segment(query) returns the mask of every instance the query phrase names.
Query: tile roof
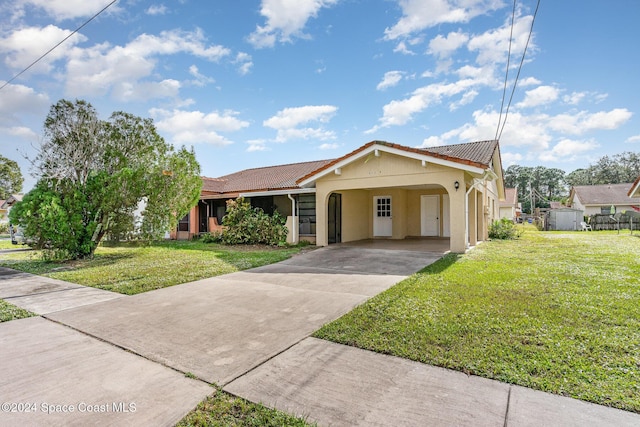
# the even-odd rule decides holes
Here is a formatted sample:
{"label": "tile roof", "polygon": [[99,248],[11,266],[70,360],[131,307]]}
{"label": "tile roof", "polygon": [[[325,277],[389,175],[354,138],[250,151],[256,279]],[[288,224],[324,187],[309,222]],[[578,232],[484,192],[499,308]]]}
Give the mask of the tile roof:
{"label": "tile roof", "polygon": [[610,205],[637,204],[637,200],[630,198],[628,194],[629,188],[633,185],[630,183],[624,183],[620,184],[613,184],[582,186],[574,186],[572,190],[583,205]]}
{"label": "tile roof", "polygon": [[497,141],[484,141],[427,148],[413,148],[383,141],[372,141],[367,144],[338,159],[330,159],[258,168],[247,169],[231,174],[216,178],[203,177],[202,195],[211,195],[234,194],[243,192],[294,189],[299,188],[297,183],[324,170],[334,164],[362,151],[375,144],[382,145],[403,151],[421,154],[463,164],[484,168],[488,168],[491,164],[494,153],[498,144]]}
{"label": "tile roof", "polygon": [[247,169],[217,178],[211,178],[203,177],[203,192],[207,193],[237,193],[251,191],[260,191],[299,188],[295,181],[299,178],[319,168],[332,161],[332,159],[328,160],[322,160],[266,167]]}
{"label": "tile roof", "polygon": [[487,141],[482,141],[467,143],[440,146],[428,148],[424,148],[423,150],[433,154],[444,155],[455,159],[466,160],[482,165],[486,167],[490,166],[495,151],[498,144],[497,140],[485,140]]}

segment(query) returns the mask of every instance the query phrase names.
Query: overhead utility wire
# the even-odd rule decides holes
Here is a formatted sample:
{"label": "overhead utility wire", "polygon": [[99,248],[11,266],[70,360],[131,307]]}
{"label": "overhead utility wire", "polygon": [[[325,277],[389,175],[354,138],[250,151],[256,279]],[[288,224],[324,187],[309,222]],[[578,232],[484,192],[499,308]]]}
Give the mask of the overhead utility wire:
{"label": "overhead utility wire", "polygon": [[514,84],[512,90],[505,114],[505,118],[502,123],[502,127],[500,129],[500,121],[498,124],[500,131],[497,136],[496,140],[500,140],[502,133],[506,124],[507,119],[509,111],[513,98],[517,84],[523,65],[530,40],[532,35],[534,23],[539,9],[540,4],[540,0],[538,0],[537,3],[532,20],[530,29],[526,44],[523,52]]}
{"label": "overhead utility wire", "polygon": [[515,19],[516,4],[517,0],[514,0],[513,5],[511,20],[511,26],[509,42],[507,61],[503,91],[498,123],[496,130],[495,138],[497,141],[501,122],[502,118],[502,113],[504,109],[504,103],[506,98],[506,94],[508,79],[510,65],[511,51],[513,36],[514,23]]}
{"label": "overhead utility wire", "polygon": [[0,91],[21,75],[28,70],[45,57],[67,40],[74,35],[85,26],[94,19],[102,13],[118,0],[113,0],[101,10],[94,15],[86,21],[80,26],[76,29],[70,34],[54,46],[38,58],[17,74],[0,86]]}

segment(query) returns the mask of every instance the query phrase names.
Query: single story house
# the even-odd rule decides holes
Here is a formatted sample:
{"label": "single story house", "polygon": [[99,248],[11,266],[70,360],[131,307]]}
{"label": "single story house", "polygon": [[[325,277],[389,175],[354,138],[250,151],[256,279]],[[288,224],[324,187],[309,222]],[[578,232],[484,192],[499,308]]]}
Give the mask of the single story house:
{"label": "single story house", "polygon": [[630,197],[629,190],[632,184],[628,183],[614,184],[583,186],[572,186],[568,201],[568,206],[583,211],[585,216],[590,216],[596,214],[610,214],[612,205],[618,213],[627,210],[640,210],[640,203]]}
{"label": "single story house", "polygon": [[293,243],[305,239],[321,247],[333,243],[372,239],[403,239],[409,237],[431,236],[449,239],[451,251],[461,253],[478,242],[486,239],[490,223],[499,217],[499,201],[505,199],[502,166],[498,141],[492,140],[427,148],[413,148],[383,141],[372,141],[339,158],[245,170],[217,178],[204,178],[200,202],[180,222],[172,237],[181,239],[216,229],[222,222],[227,200],[242,196],[269,213],[275,210],[287,218],[288,240]]}
{"label": "single story house", "polygon": [[500,210],[499,219],[507,218],[515,222],[517,221],[518,217],[520,217],[522,212],[521,205],[518,201],[518,197],[517,188],[505,188],[505,200],[500,202],[499,206]]}

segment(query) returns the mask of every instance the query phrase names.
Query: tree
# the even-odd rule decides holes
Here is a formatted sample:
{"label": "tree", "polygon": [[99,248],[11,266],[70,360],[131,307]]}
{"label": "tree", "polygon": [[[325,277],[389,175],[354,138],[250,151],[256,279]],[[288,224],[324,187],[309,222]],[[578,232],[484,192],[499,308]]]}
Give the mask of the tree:
{"label": "tree", "polygon": [[532,212],[532,203],[534,208],[544,208],[550,206],[550,201],[557,201],[562,199],[566,195],[565,174],[563,170],[555,168],[547,168],[543,166],[529,167],[525,167],[517,165],[512,165],[507,168],[505,172],[505,184],[507,188],[518,188],[518,199],[521,201],[524,212]]}
{"label": "tree", "polygon": [[176,150],[157,133],[152,119],[144,119],[125,112],[114,112],[107,121],[100,121],[95,110],[88,102],[62,100],[51,107],[45,122],[44,139],[37,155],[32,161],[37,174],[38,184],[11,213],[12,220],[25,228],[25,235],[33,238],[37,245],[50,247],[71,258],[91,257],[98,244],[107,233],[123,229],[123,224],[132,221],[133,213],[139,206],[144,205],[142,232],[145,238],[157,238],[176,225],[179,218],[185,215],[198,200],[201,186],[200,169],[193,152],[182,148]]}
{"label": "tree", "polygon": [[589,165],[587,169],[577,169],[566,176],[567,183],[571,186],[584,185],[595,185],[625,183],[632,183],[640,174],[640,153],[630,152],[624,152],[611,156],[603,156],[594,164]]}
{"label": "tree", "polygon": [[0,199],[6,200],[11,194],[20,193],[22,189],[23,181],[23,177],[17,162],[0,155]]}

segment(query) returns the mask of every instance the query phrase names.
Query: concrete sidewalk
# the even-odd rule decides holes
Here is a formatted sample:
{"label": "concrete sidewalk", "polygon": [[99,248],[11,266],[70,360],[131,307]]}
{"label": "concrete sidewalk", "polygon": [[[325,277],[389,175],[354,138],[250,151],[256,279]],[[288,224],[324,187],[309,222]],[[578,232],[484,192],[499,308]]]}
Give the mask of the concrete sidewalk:
{"label": "concrete sidewalk", "polygon": [[424,364],[312,338],[307,338],[280,355],[227,385],[224,390],[235,395],[304,417],[321,425],[344,426],[530,426],[620,427],[640,426],[640,415],[482,378]]}

